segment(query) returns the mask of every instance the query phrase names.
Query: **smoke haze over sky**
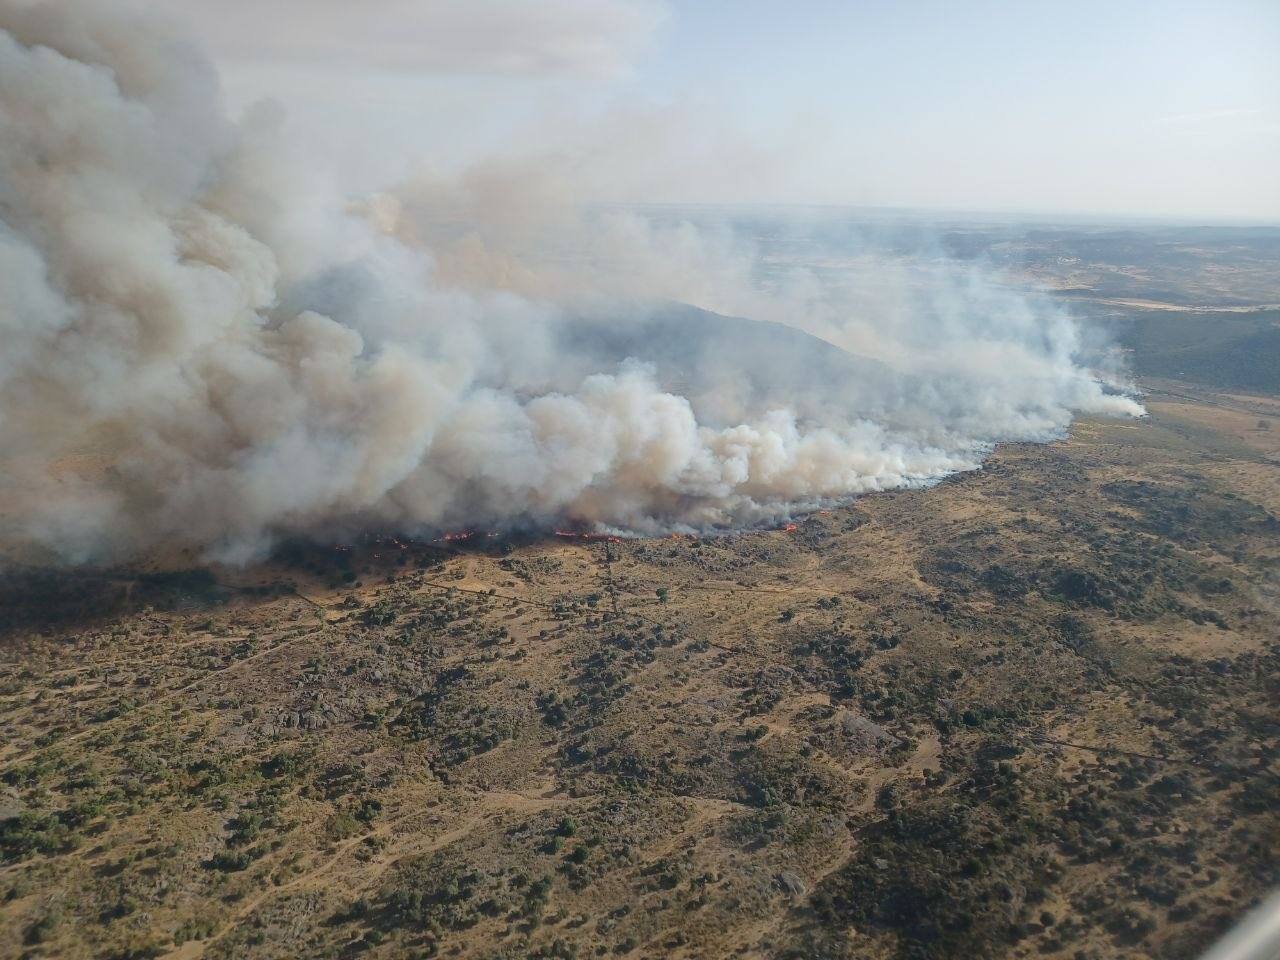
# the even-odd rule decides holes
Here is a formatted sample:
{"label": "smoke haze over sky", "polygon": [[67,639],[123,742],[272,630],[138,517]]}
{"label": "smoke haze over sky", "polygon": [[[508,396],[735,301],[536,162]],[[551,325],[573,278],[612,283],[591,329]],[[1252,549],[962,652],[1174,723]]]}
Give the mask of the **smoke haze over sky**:
{"label": "smoke haze over sky", "polygon": [[[47,553],[68,561],[112,559],[181,545],[222,560],[251,561],[289,534],[342,538],[367,530],[425,533],[459,527],[505,530],[563,524],[640,533],[727,529],[785,517],[798,506],[935,479],[977,465],[995,442],[1059,437],[1076,413],[1140,415],[1076,321],[1047,298],[1008,286],[983,263],[954,263],[928,246],[891,254],[854,235],[839,243],[837,271],[774,263],[764,277],[752,229],[586,203],[645,171],[645,141],[592,142],[552,155],[518,142],[450,176],[421,165],[385,191],[359,198],[275,106],[257,105],[236,120],[225,114],[217,72],[194,39],[144,11],[101,0],[37,3],[0,0],[0,333],[0,548],[15,556]],[[637,10],[596,6],[613,12],[579,38],[564,24],[487,46],[488,25],[445,17],[432,25],[490,72],[608,75],[621,69]],[[406,55],[357,36],[347,49],[365,60]],[[577,23],[576,0],[545,11]]]}
{"label": "smoke haze over sky", "polygon": [[626,150],[632,138],[649,146],[645,166],[598,188],[602,200],[827,203],[1113,215],[1280,220],[1280,5],[1268,0],[1085,2],[912,2],[600,0],[481,0],[465,4],[428,0],[171,0],[162,7],[194,24],[221,64],[233,107],[271,95],[363,185],[404,174],[409,156],[451,169],[517,141],[526,150]]}

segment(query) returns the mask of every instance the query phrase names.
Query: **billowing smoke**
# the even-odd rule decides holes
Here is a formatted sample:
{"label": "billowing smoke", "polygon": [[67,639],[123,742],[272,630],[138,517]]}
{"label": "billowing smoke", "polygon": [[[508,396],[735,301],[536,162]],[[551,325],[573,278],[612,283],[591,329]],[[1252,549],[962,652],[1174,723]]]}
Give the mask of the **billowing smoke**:
{"label": "billowing smoke", "polygon": [[282,122],[265,106],[233,124],[221,108],[216,74],[196,49],[148,21],[79,3],[0,3],[0,543],[9,558],[41,555],[76,562],[132,556],[167,547],[195,547],[215,559],[252,560],[284,534],[342,537],[360,530],[498,529],[568,523],[629,531],[724,528],[782,516],[797,505],[924,481],[977,465],[993,442],[1058,435],[1075,412],[1141,413],[1081,364],[1081,333],[1065,314],[939,258],[886,259],[865,248],[833,266],[766,261],[747,231],[579,204],[574,172],[508,159],[444,181],[423,176],[385,196],[354,202],[285,137]]}

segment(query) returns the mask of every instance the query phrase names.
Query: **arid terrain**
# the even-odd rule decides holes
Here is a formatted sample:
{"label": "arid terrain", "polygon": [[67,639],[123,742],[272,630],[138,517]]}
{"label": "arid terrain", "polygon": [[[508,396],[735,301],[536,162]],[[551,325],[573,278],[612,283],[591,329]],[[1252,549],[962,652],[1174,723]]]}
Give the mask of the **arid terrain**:
{"label": "arid terrain", "polygon": [[[0,588],[0,957],[143,958],[429,957],[490,958],[1193,958],[1275,881],[1280,854],[1280,399],[1255,379],[1215,378],[1218,366],[1149,369],[1137,355],[1149,418],[1083,421],[1054,445],[1002,445],[982,469],[924,488],[871,495],[778,529],[715,538],[615,539],[560,535],[365,542],[341,548],[291,543],[264,567],[203,569],[180,557],[148,568],[68,571],[10,568]],[[1117,329],[1163,343],[1149,325],[1190,315],[1127,306]],[[1274,349],[1274,319],[1247,314]]]}

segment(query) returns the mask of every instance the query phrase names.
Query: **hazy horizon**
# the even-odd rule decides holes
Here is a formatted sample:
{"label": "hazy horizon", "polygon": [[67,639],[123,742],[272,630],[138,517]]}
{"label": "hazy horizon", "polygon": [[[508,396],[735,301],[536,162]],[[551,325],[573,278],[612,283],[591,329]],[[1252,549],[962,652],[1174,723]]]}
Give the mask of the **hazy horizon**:
{"label": "hazy horizon", "polygon": [[1253,0],[1212,4],[1026,4],[840,4],[694,3],[654,0],[556,0],[538,5],[492,0],[460,6],[392,0],[354,6],[332,2],[176,0],[166,6],[213,51],[233,113],[267,97],[285,106],[292,128],[335,164],[352,190],[374,189],[423,173],[451,176],[499,156],[511,164],[513,143],[526,163],[557,164],[584,200],[832,206],[1024,215],[1278,223],[1280,207],[1280,5]]}
{"label": "hazy horizon", "polygon": [[597,205],[602,207],[615,206],[639,210],[667,208],[684,210],[713,209],[786,213],[790,211],[813,211],[817,213],[906,221],[916,220],[925,224],[1009,225],[1094,227],[1100,229],[1114,229],[1128,226],[1162,228],[1205,227],[1237,228],[1244,230],[1280,230],[1280,215],[1259,217],[1181,213],[1136,213],[1123,211],[1063,210],[1048,208],[989,208],[958,206],[924,206],[884,204],[861,204],[841,202],[765,201],[752,202],[748,200],[719,203],[688,201],[600,201]]}

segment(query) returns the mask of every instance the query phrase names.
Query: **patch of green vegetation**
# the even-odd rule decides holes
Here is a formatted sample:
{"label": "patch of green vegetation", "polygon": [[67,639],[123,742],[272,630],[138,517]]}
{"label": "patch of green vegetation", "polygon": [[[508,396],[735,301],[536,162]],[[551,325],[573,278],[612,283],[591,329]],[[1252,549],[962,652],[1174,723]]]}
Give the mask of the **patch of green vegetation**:
{"label": "patch of green vegetation", "polygon": [[1135,313],[1129,322],[1120,327],[1122,341],[1131,349],[1135,371],[1140,375],[1200,383],[1223,389],[1278,393],[1280,388],[1280,311],[1262,311],[1247,314],[1162,311]]}
{"label": "patch of green vegetation", "polygon": [[37,854],[49,855],[73,850],[79,843],[79,838],[72,826],[72,822],[83,819],[77,814],[69,811],[61,814],[25,811],[15,816],[0,821],[0,853],[6,862],[20,861]]}

